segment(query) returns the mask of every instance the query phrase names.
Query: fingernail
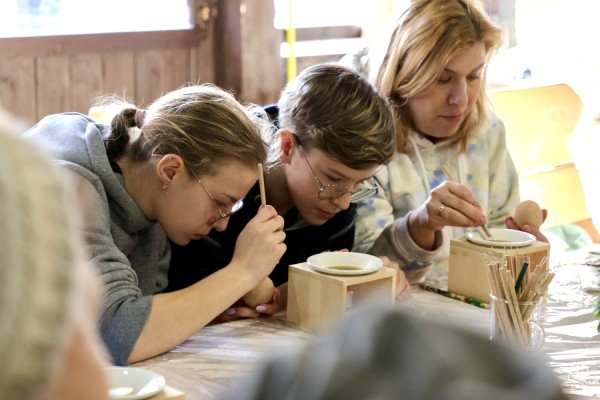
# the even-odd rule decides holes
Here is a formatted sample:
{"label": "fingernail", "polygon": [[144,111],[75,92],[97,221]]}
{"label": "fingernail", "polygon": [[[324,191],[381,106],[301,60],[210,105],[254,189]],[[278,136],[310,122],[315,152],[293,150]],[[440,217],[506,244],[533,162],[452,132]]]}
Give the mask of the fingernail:
{"label": "fingernail", "polygon": [[257,306],[256,309],[256,311],[261,312],[261,313],[266,312],[266,307],[264,306]]}
{"label": "fingernail", "polygon": [[235,308],[229,308],[224,312],[228,315],[234,315],[236,312]]}
{"label": "fingernail", "polygon": [[277,295],[276,293],[273,297],[273,301],[277,301],[279,297],[278,293]]}

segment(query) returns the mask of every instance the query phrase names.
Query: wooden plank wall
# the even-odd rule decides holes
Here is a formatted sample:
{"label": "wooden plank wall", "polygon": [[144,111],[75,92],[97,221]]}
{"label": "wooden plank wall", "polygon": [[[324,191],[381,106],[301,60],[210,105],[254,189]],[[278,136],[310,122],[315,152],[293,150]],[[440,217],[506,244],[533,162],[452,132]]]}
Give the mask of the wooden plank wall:
{"label": "wooden plank wall", "polygon": [[[190,82],[197,83],[210,82],[234,91],[239,100],[261,104],[276,101],[283,84],[283,63],[278,54],[280,36],[273,26],[274,5],[272,1],[254,0],[230,0],[226,2],[195,2],[212,5],[208,10],[205,5],[195,13],[196,29],[187,31],[169,31],[0,39],[0,105],[30,125],[49,114],[66,111],[87,113],[94,99],[105,94],[117,94],[125,97],[140,106],[145,106],[164,93]],[[237,19],[229,22],[228,29],[238,28],[237,36],[221,30],[218,24],[223,21],[218,15],[228,15],[237,6]],[[218,72],[228,67],[231,73],[224,78]],[[235,86],[230,85],[232,77],[241,81]],[[237,57],[239,64],[229,62]],[[250,41],[261,45],[249,46]]]}
{"label": "wooden plank wall", "polygon": [[[173,32],[153,32],[151,36],[162,39],[154,42],[154,46],[148,46],[145,38],[126,34],[59,37],[34,39],[4,39],[27,45],[23,47],[14,47],[9,43],[0,43],[0,105],[30,124],[49,114],[65,111],[74,111],[87,113],[94,99],[105,94],[119,94],[142,106],[147,105],[162,94],[189,82],[210,82],[213,77],[213,64],[205,60],[212,60],[212,47],[204,44],[212,35],[210,30],[203,37],[196,31],[182,32],[175,37],[169,37]],[[40,51],[46,44],[55,44],[59,50],[48,52]],[[199,56],[203,61],[199,68],[192,64]],[[172,40],[178,40],[173,46]]]}

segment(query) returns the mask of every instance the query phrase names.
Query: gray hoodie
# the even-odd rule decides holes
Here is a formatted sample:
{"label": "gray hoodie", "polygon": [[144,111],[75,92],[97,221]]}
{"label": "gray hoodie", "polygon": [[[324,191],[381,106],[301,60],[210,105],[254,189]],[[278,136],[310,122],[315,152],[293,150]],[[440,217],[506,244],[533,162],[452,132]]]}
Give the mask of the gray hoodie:
{"label": "gray hoodie", "polygon": [[92,186],[96,198],[89,199],[96,212],[92,213],[92,221],[86,221],[85,234],[90,261],[97,267],[105,285],[106,297],[100,321],[101,334],[116,364],[125,365],[147,319],[152,306],[152,295],[161,292],[166,286],[170,252],[165,233],[159,224],[147,219],[134,201],[125,190],[121,173],[113,171],[107,157],[102,134],[107,127],[81,114],[75,113],[65,113],[47,116],[25,134],[26,138],[36,142],[49,151],[57,163],[71,171],[79,181]]}

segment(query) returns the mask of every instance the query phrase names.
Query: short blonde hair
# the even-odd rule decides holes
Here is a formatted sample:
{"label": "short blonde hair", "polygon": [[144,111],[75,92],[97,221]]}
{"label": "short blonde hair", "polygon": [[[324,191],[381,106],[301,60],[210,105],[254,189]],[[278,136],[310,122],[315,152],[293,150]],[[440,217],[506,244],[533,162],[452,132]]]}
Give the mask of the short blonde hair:
{"label": "short blonde hair", "polygon": [[[422,92],[436,82],[442,71],[449,61],[458,54],[479,42],[484,44],[488,62],[491,55],[502,45],[504,32],[496,26],[473,0],[414,0],[400,17],[390,38],[380,65],[370,65],[375,86],[390,100],[396,120],[397,148],[399,152],[407,152],[408,135],[415,127],[404,104],[406,100]],[[460,127],[456,135],[455,144],[464,152],[470,139],[478,134],[488,122],[488,102],[485,90],[485,69],[482,76],[482,87],[481,92],[473,108]]]}

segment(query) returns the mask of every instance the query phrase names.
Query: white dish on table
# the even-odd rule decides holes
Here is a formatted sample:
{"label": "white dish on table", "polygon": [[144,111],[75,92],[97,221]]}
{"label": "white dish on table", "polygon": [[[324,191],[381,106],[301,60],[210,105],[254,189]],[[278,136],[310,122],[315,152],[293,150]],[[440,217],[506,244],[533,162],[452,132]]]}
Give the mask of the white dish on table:
{"label": "white dish on table", "polygon": [[475,244],[492,247],[507,248],[524,247],[533,243],[536,239],[534,236],[526,232],[516,230],[496,228],[490,228],[489,231],[492,236],[492,239],[486,237],[484,233],[480,230],[475,230],[467,232],[466,237],[467,240]]}
{"label": "white dish on table", "polygon": [[354,252],[346,252],[336,251],[334,252],[326,252],[317,254],[310,257],[307,260],[308,265],[313,269],[319,272],[336,275],[364,275],[378,271],[384,265],[381,259],[372,255]]}
{"label": "white dish on table", "polygon": [[162,391],[165,386],[165,378],[160,374],[140,368],[130,367],[120,367],[114,366],[108,368],[109,392],[109,397],[114,400],[137,400],[146,399],[155,395]]}

